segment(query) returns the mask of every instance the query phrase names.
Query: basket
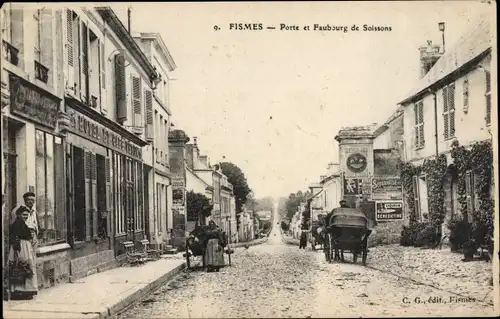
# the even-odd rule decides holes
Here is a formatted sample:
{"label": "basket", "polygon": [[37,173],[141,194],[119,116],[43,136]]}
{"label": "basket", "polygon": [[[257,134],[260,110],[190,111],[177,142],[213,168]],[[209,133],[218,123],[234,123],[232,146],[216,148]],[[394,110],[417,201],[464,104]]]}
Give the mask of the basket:
{"label": "basket", "polygon": [[24,261],[13,261],[9,262],[9,280],[11,284],[24,284],[26,279],[32,276],[33,276],[33,272],[30,267],[28,263]]}

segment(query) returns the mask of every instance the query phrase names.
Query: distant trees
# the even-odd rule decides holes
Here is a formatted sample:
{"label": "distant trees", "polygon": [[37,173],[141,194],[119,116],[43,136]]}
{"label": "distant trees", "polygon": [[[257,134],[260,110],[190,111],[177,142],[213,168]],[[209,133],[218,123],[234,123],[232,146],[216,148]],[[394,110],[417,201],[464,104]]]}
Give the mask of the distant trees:
{"label": "distant trees", "polygon": [[233,192],[235,196],[235,203],[237,222],[237,226],[239,230],[240,219],[240,215],[242,211],[243,204],[247,201],[247,198],[251,191],[246,178],[242,170],[236,165],[230,162],[221,162],[221,167],[222,173],[227,176],[228,180],[233,186]]}
{"label": "distant trees", "polygon": [[210,199],[203,194],[199,193],[195,193],[194,191],[188,191],[186,194],[186,199],[187,221],[195,221],[199,219],[200,223],[207,217],[211,215],[211,211],[214,206],[210,203]]}
{"label": "distant trees", "polygon": [[286,218],[290,221],[297,210],[300,204],[306,202],[307,197],[311,195],[309,191],[303,192],[299,190],[299,191],[295,193],[291,193],[285,203]]}

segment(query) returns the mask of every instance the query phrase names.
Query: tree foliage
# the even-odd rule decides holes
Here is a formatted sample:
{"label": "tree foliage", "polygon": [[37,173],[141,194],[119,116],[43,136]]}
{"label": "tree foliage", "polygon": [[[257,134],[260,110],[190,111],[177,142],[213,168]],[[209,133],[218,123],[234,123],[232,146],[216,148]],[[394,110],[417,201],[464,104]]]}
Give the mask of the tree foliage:
{"label": "tree foliage", "polygon": [[305,203],[307,198],[311,194],[307,191],[308,192],[303,192],[299,190],[299,191],[295,193],[291,193],[285,203],[286,218],[290,221],[301,203]]}
{"label": "tree foliage", "polygon": [[221,167],[222,173],[228,178],[228,182],[233,185],[233,191],[235,198],[235,204],[237,223],[237,227],[239,230],[240,220],[240,215],[243,209],[243,206],[246,202],[251,190],[249,186],[246,178],[242,170],[236,165],[230,162],[221,162]]}
{"label": "tree foliage", "polygon": [[195,193],[194,191],[190,191],[186,193],[187,218],[188,221],[196,221],[200,217],[204,218],[210,216],[213,205],[210,204],[210,199],[203,194],[199,193]]}

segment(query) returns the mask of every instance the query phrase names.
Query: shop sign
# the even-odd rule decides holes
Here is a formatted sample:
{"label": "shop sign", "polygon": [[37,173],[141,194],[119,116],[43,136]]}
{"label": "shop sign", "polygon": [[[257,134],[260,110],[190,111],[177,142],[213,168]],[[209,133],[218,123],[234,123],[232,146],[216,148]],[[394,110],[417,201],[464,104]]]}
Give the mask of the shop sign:
{"label": "shop sign", "polygon": [[182,175],[180,176],[177,175],[172,178],[172,186],[175,188],[184,188],[185,186],[184,177]]}
{"label": "shop sign", "polygon": [[184,205],[184,189],[180,188],[182,189],[173,189],[172,192],[172,200],[174,205]]}
{"label": "shop sign", "polygon": [[89,140],[139,160],[142,160],[142,148],[137,146],[132,142],[102,125],[75,110],[68,106],[67,107],[67,113],[70,119],[70,131]]}
{"label": "shop sign", "polygon": [[55,129],[57,122],[57,116],[61,99],[60,99],[17,76],[10,73],[10,100],[11,104],[10,109],[11,113],[17,115],[27,118],[39,124]]}
{"label": "shop sign", "polygon": [[366,182],[368,181],[362,178],[358,178],[344,177],[343,181],[343,185],[344,195],[348,195],[347,196],[351,195],[370,194],[370,191],[371,192],[369,183]]}
{"label": "shop sign", "polygon": [[402,201],[376,201],[376,220],[381,221],[402,220],[403,218],[403,205]]}
{"label": "shop sign", "polygon": [[371,182],[372,194],[372,199],[377,200],[402,200],[403,196],[402,185],[401,179],[398,177],[374,177]]}

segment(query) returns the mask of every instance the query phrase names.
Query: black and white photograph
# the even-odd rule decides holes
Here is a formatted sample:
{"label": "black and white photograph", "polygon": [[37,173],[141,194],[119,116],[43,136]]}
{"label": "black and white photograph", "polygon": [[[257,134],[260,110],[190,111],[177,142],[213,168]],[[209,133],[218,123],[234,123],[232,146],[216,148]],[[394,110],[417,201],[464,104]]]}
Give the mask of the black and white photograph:
{"label": "black and white photograph", "polygon": [[2,244],[3,318],[141,319],[146,318],[299,318],[500,317],[500,270],[498,197],[497,27],[496,1],[407,1],[312,1],[32,2],[5,2],[0,9],[2,52],[1,58]]}

